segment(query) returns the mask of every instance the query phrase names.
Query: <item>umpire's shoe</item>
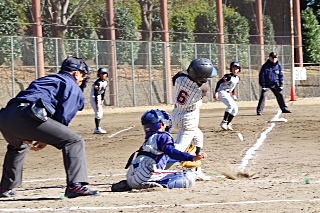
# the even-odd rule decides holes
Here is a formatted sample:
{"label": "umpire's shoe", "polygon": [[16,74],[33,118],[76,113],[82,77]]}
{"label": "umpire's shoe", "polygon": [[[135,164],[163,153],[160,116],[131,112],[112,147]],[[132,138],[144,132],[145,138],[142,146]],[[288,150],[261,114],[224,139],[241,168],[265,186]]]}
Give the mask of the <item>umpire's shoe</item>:
{"label": "umpire's shoe", "polygon": [[70,198],[74,198],[80,196],[95,196],[100,195],[99,191],[97,190],[91,190],[86,187],[87,186],[82,185],[79,183],[75,183],[67,187],[65,193],[65,197]]}
{"label": "umpire's shoe", "polygon": [[290,109],[289,111],[286,107],[284,108],[282,108],[282,113],[291,113]]}
{"label": "umpire's shoe", "polygon": [[0,198],[3,197],[12,197],[16,195],[16,191],[10,189],[6,190],[1,187],[0,188]]}

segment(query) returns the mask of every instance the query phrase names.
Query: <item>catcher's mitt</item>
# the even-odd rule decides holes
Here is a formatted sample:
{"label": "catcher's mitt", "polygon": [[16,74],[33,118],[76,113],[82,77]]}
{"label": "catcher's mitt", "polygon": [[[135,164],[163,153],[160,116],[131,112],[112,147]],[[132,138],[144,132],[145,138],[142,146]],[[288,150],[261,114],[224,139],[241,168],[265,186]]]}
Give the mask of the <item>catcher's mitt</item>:
{"label": "catcher's mitt", "polygon": [[[199,160],[197,161],[182,161],[181,163],[182,167],[184,167],[186,169],[192,169],[200,166],[201,165],[201,161]],[[184,151],[192,155],[197,155],[195,154],[196,152],[196,147],[195,145],[191,145]]]}

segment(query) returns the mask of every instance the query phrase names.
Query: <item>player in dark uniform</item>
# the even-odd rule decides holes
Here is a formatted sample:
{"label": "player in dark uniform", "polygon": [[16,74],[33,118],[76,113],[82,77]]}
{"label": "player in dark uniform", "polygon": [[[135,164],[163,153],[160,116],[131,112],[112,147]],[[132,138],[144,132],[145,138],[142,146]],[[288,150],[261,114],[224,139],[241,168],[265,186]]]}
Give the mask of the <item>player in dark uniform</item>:
{"label": "player in dark uniform", "polygon": [[287,109],[283,96],[281,92],[283,89],[283,85],[284,79],[282,67],[279,62],[277,58],[278,57],[277,53],[273,52],[272,51],[269,55],[269,59],[267,61],[261,68],[259,75],[259,83],[261,87],[261,93],[258,105],[256,111],[257,111],[257,115],[262,115],[263,110],[265,105],[265,98],[269,89],[273,92],[276,97],[279,106],[283,114],[284,113],[291,113],[291,111]]}
{"label": "player in dark uniform", "polygon": [[93,84],[91,89],[90,98],[90,102],[93,109],[95,113],[95,124],[96,126],[94,130],[94,133],[99,134],[105,134],[106,132],[105,130],[100,127],[100,120],[102,119],[103,115],[103,104],[105,93],[108,83],[107,84],[108,70],[105,68],[99,68],[98,70],[97,77],[98,77]]}
{"label": "player in dark uniform", "polygon": [[79,196],[94,195],[99,195],[99,191],[91,190],[86,187],[88,180],[85,151],[85,143],[82,137],[68,127],[69,123],[79,110],[82,110],[84,106],[84,96],[81,88],[86,88],[83,84],[90,73],[89,67],[83,59],[70,56],[62,63],[61,69],[59,73],[43,77],[33,81],[26,90],[21,91],[17,96],[9,101],[6,107],[1,109],[0,114],[0,129],[3,136],[8,144],[3,166],[3,170],[0,188],[0,197],[10,197],[17,194],[13,189],[22,185],[22,181],[23,165],[29,144],[33,144],[33,150],[37,151],[43,148],[48,144],[53,146],[58,149],[62,150],[63,156],[63,161],[66,173],[66,185],[65,196],[71,198]]}

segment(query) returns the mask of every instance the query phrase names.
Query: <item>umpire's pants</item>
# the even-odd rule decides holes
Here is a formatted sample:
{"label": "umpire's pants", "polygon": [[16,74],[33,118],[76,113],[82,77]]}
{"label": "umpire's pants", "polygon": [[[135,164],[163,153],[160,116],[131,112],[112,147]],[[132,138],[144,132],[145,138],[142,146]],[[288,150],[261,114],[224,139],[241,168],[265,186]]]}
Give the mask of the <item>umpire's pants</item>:
{"label": "umpire's pants", "polygon": [[8,106],[0,111],[0,129],[3,136],[8,143],[7,150],[4,161],[1,183],[1,187],[4,189],[11,189],[18,187],[22,184],[22,177],[23,165],[28,145],[22,143],[25,140],[43,142],[62,150],[64,165],[67,177],[67,185],[77,182],[84,184],[88,184],[88,180],[85,155],[85,144],[83,138],[66,126],[50,118],[46,121],[42,123],[31,118],[27,113],[27,107],[22,107],[17,104],[13,104]]}
{"label": "umpire's pants", "polygon": [[266,89],[266,90],[261,89],[261,94],[260,96],[258,105],[256,110],[258,114],[259,113],[262,113],[264,109],[265,105],[265,100],[268,90],[271,89],[271,90],[276,97],[276,99],[280,108],[280,109],[284,109],[286,106],[283,96],[281,92],[281,90],[278,85],[275,85],[271,87]]}

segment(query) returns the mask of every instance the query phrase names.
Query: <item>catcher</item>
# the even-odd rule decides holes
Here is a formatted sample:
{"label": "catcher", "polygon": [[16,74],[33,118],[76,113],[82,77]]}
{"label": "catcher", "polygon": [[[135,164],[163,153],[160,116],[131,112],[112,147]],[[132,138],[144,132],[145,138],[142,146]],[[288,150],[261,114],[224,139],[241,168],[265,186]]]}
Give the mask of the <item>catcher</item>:
{"label": "catcher", "polygon": [[[207,157],[206,153],[200,152],[195,156],[188,153],[177,150],[174,146],[174,140],[170,133],[169,133],[172,126],[170,115],[164,111],[160,110],[151,110],[144,113],[141,120],[145,133],[145,141],[138,151],[132,154],[129,159],[125,168],[129,168],[126,175],[127,180],[118,182],[112,186],[112,191],[128,191],[132,189],[138,189],[149,188],[154,186],[158,186],[168,188],[187,188],[192,187],[195,183],[195,178],[193,172],[190,170],[185,170],[181,172],[164,170],[169,159],[169,158],[181,161],[191,161],[195,162]],[[136,154],[137,154],[137,158],[133,159]]]}

